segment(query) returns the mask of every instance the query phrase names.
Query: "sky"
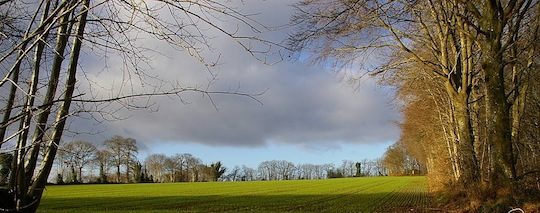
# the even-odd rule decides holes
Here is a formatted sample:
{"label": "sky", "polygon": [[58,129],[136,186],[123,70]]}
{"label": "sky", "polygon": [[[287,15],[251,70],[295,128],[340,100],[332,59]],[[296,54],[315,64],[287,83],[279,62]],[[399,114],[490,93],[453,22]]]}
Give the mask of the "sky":
{"label": "sky", "polygon": [[[149,60],[147,64],[141,66],[145,68],[145,76],[133,76],[127,81],[121,57],[113,54],[105,56],[96,55],[87,46],[80,63],[85,72],[79,76],[81,86],[77,92],[99,97],[138,92],[156,91],[156,84],[164,91],[169,83],[218,91],[241,92],[255,95],[256,100],[240,95],[217,95],[206,96],[199,93],[183,93],[178,96],[158,97],[135,99],[130,104],[150,105],[148,109],[126,109],[117,104],[91,106],[109,113],[108,117],[122,118],[105,121],[97,114],[93,114],[95,120],[86,114],[70,121],[69,129],[80,134],[66,134],[65,140],[87,140],[98,144],[115,134],[136,139],[140,149],[139,157],[143,158],[152,153],[162,153],[171,155],[177,153],[190,153],[200,158],[206,163],[221,161],[227,166],[244,165],[255,167],[261,162],[267,160],[286,160],[296,163],[339,163],[343,160],[373,159],[381,156],[389,145],[399,138],[399,128],[396,124],[400,119],[399,108],[393,103],[393,89],[377,84],[377,80],[366,76],[354,84],[347,83],[349,73],[362,73],[355,65],[341,69],[331,68],[324,63],[311,63],[308,53],[300,53],[294,57],[274,46],[270,52],[274,55],[253,57],[232,39],[216,31],[206,30],[210,37],[208,50],[201,53],[208,61],[218,61],[217,65],[208,70],[196,58],[165,43],[149,38],[139,39],[136,44],[153,51],[145,53]],[[265,29],[258,37],[277,42],[283,42],[294,28],[285,27],[293,11],[288,0],[258,1],[253,0],[238,6],[245,13],[255,14],[252,18],[273,29]],[[217,23],[227,29],[235,29],[236,23],[224,19]],[[263,63],[260,59],[269,59],[269,63]],[[242,33],[247,30],[239,27],[238,31]],[[283,60],[275,54],[280,52]]]}

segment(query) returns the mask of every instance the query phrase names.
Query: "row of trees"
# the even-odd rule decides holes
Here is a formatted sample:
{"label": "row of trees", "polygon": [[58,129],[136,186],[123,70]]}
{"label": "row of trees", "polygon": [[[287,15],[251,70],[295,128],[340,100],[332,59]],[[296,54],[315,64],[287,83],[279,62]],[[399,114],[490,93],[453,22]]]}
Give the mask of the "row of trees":
{"label": "row of trees", "polygon": [[219,161],[206,166],[200,159],[190,154],[185,153],[183,154],[176,154],[169,157],[163,154],[153,154],[147,157],[144,162],[144,167],[154,182],[193,182],[216,181],[225,174],[226,168]]}
{"label": "row of trees", "polygon": [[140,162],[137,157],[138,151],[138,147],[135,139],[119,136],[115,136],[105,141],[99,149],[94,144],[84,141],[74,141],[63,144],[59,149],[58,157],[56,162],[57,170],[56,183],[82,183],[86,182],[97,183],[108,183],[159,182],[180,182],[217,181],[225,172],[225,167],[219,162],[213,163],[209,165],[204,165],[200,159],[190,154],[178,154],[168,157],[162,154],[153,154],[147,157],[144,162]]}
{"label": "row of trees", "polygon": [[[165,182],[188,182],[227,181],[283,180],[304,179],[312,180],[317,179],[348,177],[400,175],[420,175],[425,174],[425,167],[417,160],[407,152],[406,148],[397,144],[389,147],[383,158],[372,160],[365,159],[357,162],[344,159],[340,165],[328,164],[297,164],[283,160],[262,161],[257,168],[250,168],[244,165],[226,169],[222,162],[218,162],[207,165],[199,158],[188,153],[167,156],[163,154],[151,154],[142,162],[137,158],[138,147],[135,139],[118,136],[114,136],[97,146],[87,141],[74,141],[62,144],[59,148],[58,156],[55,162],[57,169],[56,183],[82,183],[87,182],[98,183]],[[12,156],[4,153],[0,157],[0,184],[5,184],[9,178]]]}
{"label": "row of trees", "polygon": [[[176,154],[169,156],[162,154],[151,154],[142,161],[137,159],[138,147],[135,139],[115,136],[105,141],[100,147],[85,141],[76,141],[65,143],[60,147],[56,163],[57,169],[56,183],[103,183],[162,182],[196,182],[221,181],[287,180],[318,179],[350,177],[398,175],[420,175],[426,172],[412,156],[408,156],[404,148],[395,146],[389,148],[384,158],[373,160],[365,159],[357,162],[344,159],[340,165],[328,164],[296,164],[283,160],[262,161],[256,169],[245,166],[237,166],[227,169],[220,161],[205,165],[201,159],[188,153]],[[1,177],[8,177],[9,172],[2,172],[6,174]]]}
{"label": "row of trees", "polygon": [[[290,37],[290,46],[300,52],[307,50],[318,60],[329,61],[338,65],[349,65],[365,69],[359,73],[369,72],[382,78],[382,82],[396,87],[399,99],[403,105],[404,119],[401,138],[394,148],[401,147],[427,169],[432,185],[439,189],[462,190],[462,194],[478,198],[468,200],[475,205],[494,197],[507,205],[519,205],[519,197],[532,198],[524,192],[539,192],[540,147],[538,121],[540,117],[539,103],[540,27],[540,3],[536,0],[430,0],[409,1],[391,0],[376,1],[355,0],[305,0],[295,5],[298,11],[291,21],[297,26],[297,33]],[[470,187],[477,187],[486,193],[478,193]],[[397,155],[392,148],[387,155]],[[364,58],[374,59],[365,63]]]}
{"label": "row of trees", "polygon": [[103,142],[103,149],[99,149],[92,143],[84,141],[76,141],[63,144],[59,149],[58,157],[56,161],[58,168],[58,175],[57,182],[62,182],[83,183],[83,169],[89,169],[93,167],[99,168],[99,175],[95,182],[105,183],[113,180],[109,178],[109,170],[114,168],[115,173],[114,178],[114,182],[130,182],[134,181],[141,171],[138,174],[133,171],[137,166],[137,158],[138,148],[135,140],[131,138],[125,138],[121,136],[115,136]]}

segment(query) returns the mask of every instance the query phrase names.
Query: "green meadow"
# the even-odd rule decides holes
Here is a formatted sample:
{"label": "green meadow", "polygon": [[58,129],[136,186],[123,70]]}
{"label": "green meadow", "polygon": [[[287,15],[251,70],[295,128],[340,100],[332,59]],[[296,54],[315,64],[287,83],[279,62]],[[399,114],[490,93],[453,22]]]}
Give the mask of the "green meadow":
{"label": "green meadow", "polygon": [[422,211],[426,209],[429,204],[429,200],[425,177],[370,177],[368,178],[353,178],[316,180],[233,182],[175,183],[126,184],[76,185],[48,186],[45,192],[38,212],[188,212],[389,212]]}

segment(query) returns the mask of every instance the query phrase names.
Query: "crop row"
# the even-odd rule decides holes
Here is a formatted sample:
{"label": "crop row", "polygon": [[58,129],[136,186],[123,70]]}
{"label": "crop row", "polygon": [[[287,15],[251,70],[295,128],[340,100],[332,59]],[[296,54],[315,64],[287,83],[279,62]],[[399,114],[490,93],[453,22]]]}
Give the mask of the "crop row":
{"label": "crop row", "polygon": [[405,207],[424,208],[428,203],[424,177],[379,177],[377,178],[356,178],[321,180],[238,182],[147,184],[78,185],[68,186],[52,186],[47,189],[39,211],[44,212],[135,212],[299,212],[364,212],[379,211]]}

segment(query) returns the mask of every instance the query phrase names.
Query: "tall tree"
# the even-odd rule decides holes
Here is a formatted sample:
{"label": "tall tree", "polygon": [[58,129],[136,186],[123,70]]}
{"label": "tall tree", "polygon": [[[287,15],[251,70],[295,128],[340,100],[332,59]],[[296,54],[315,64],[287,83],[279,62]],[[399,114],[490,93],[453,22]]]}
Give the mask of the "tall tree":
{"label": "tall tree", "polygon": [[226,168],[222,165],[221,161],[217,161],[219,162],[213,163],[210,166],[211,171],[211,175],[212,181],[216,181],[221,177],[222,177],[225,172],[226,172]]}
{"label": "tall tree", "polygon": [[177,175],[180,171],[181,163],[183,162],[175,160],[174,158],[166,157],[163,163],[163,168],[165,173],[168,177],[168,182],[174,182],[176,181],[176,177]]}
{"label": "tall tree", "polygon": [[362,164],[360,162],[356,162],[355,165],[356,170],[355,177],[359,177],[363,176],[362,173]]}
{"label": "tall tree", "polygon": [[98,150],[96,153],[95,157],[96,157],[94,162],[98,164],[99,170],[99,177],[98,182],[101,183],[108,183],[108,172],[110,168],[112,159],[112,153],[107,150]]}
{"label": "tall tree", "polygon": [[[83,168],[87,166],[95,159],[96,153],[96,147],[92,144],[88,142],[84,141],[75,141],[64,144],[60,151],[63,152],[64,158],[71,168],[78,172],[78,179],[74,180],[75,181],[81,183],[83,182],[82,176],[83,178],[82,172]],[[74,176],[76,175],[71,175]]]}
{"label": "tall tree", "polygon": [[117,135],[112,137],[112,138],[105,141],[104,143],[108,150],[112,155],[112,159],[113,165],[116,169],[116,182],[118,183],[122,182],[121,172],[121,168],[124,167],[125,171],[125,182],[130,182],[130,167],[132,162],[134,162],[135,155],[137,151],[136,141],[131,138],[126,138]]}
{"label": "tall tree", "polygon": [[148,174],[152,176],[154,181],[159,182],[165,182],[165,163],[168,157],[163,154],[153,154],[151,155],[150,155],[146,158],[144,163],[147,169],[148,169]]}

